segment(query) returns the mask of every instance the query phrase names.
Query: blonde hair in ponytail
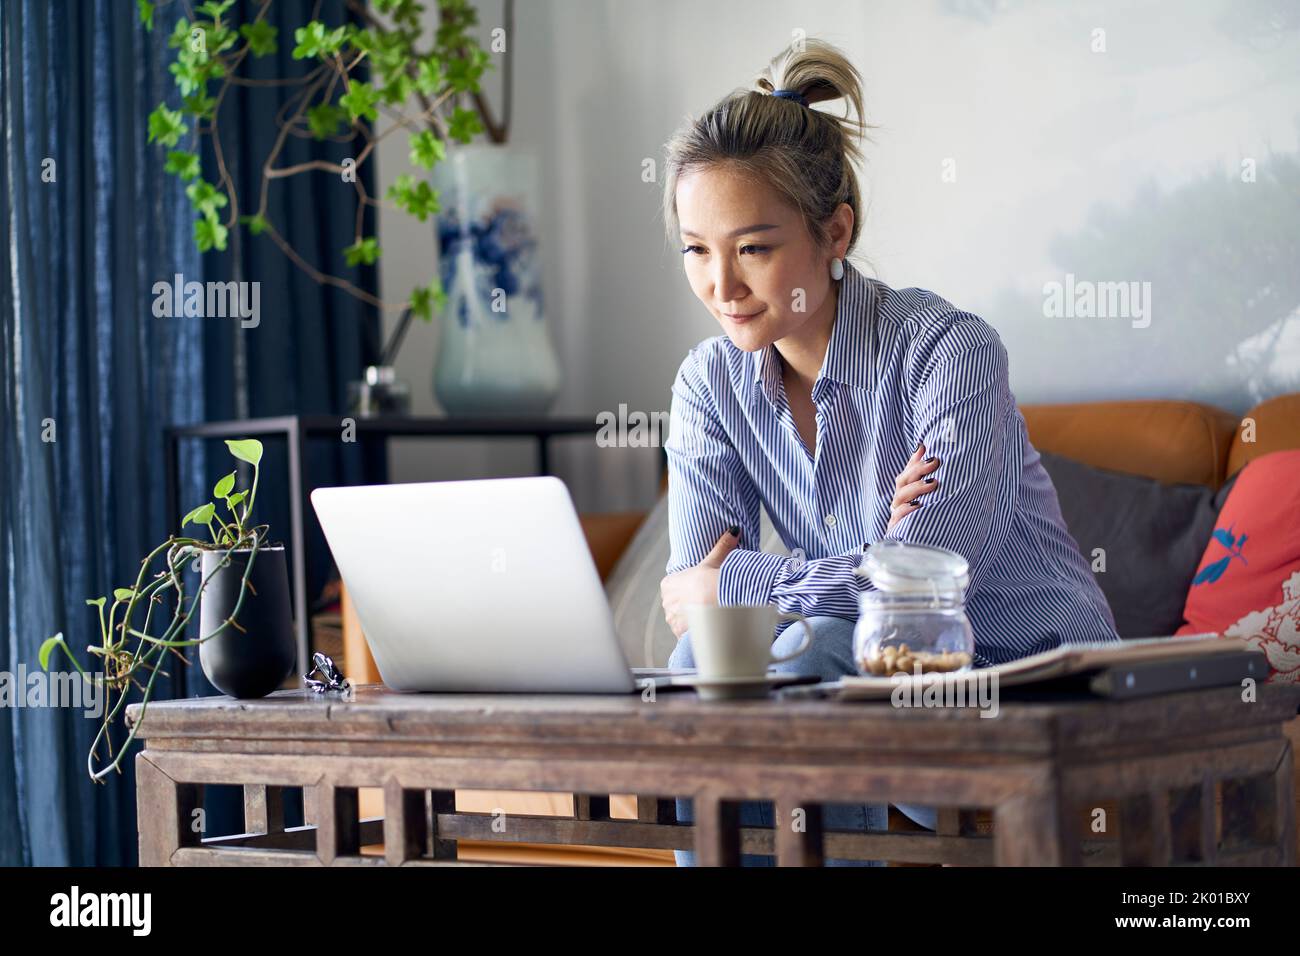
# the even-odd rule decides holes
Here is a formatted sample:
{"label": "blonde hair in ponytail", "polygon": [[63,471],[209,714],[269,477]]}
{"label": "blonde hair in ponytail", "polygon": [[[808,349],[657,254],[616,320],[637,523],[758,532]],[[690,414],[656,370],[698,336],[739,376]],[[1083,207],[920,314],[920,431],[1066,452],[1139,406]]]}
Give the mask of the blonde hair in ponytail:
{"label": "blonde hair in ponytail", "polygon": [[[666,169],[663,211],[669,238],[679,233],[675,189],[681,177],[703,168],[727,165],[767,183],[799,212],[818,246],[827,243],[827,222],[841,203],[849,203],[855,217],[848,247],[851,251],[859,233],[862,216],[861,198],[854,163],[862,159],[860,141],[865,133],[860,74],[837,48],[821,40],[809,39],[781,51],[756,78],[751,89],[734,90],[698,119],[688,121],[666,144]],[[814,104],[839,99],[846,101],[845,116],[810,108]],[[792,90],[803,96],[809,105],[770,95],[777,90]]]}

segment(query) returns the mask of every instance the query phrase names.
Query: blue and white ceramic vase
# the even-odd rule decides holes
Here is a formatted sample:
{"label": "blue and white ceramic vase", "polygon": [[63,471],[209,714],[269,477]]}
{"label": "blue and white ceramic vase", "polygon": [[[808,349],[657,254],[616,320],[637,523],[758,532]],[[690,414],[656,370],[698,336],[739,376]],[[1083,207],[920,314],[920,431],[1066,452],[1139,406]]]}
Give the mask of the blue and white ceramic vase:
{"label": "blue and white ceramic vase", "polygon": [[543,414],[553,402],[560,386],[560,370],[545,323],[538,251],[536,203],[539,185],[536,157],[512,147],[473,145],[453,150],[435,169],[432,184],[439,192],[441,209],[437,221],[441,281],[448,301],[441,315],[441,335],[434,375],[434,393],[447,413],[461,417]]}

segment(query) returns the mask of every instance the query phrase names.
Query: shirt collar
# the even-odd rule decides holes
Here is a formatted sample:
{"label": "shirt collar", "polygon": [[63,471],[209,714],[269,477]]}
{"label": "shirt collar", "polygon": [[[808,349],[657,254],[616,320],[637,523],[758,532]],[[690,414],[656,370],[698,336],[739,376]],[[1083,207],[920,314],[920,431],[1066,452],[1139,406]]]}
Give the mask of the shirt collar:
{"label": "shirt collar", "polygon": [[[875,369],[871,338],[874,326],[875,293],[871,282],[845,259],[844,264],[845,275],[840,284],[835,320],[818,380],[827,379],[838,383],[866,389],[871,389]],[[775,406],[779,395],[782,365],[774,345],[770,344],[750,354],[754,383],[760,386],[769,401]],[[814,382],[814,398],[819,394],[818,384]]]}

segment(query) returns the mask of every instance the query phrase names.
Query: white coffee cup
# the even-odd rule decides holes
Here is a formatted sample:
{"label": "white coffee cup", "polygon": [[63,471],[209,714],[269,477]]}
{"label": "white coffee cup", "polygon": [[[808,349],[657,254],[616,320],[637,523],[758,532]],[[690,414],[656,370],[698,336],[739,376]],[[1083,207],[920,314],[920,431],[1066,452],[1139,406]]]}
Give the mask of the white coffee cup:
{"label": "white coffee cup", "polygon": [[[811,645],[812,631],[803,615],[795,613],[780,613],[772,605],[693,605],[686,608],[689,633],[698,676],[703,679],[764,678],[770,664],[788,661],[808,650]],[[799,622],[803,629],[803,641],[795,651],[775,658],[771,651],[777,622]]]}

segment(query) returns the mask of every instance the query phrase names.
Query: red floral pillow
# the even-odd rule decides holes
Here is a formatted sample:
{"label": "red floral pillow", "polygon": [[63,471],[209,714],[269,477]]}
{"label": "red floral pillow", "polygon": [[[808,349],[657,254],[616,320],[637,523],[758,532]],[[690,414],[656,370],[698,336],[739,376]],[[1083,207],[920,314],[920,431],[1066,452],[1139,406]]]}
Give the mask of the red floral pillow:
{"label": "red floral pillow", "polygon": [[1214,633],[1245,638],[1250,646],[1266,654],[1272,671],[1269,680],[1300,683],[1300,450],[1288,450],[1265,455],[1249,463],[1239,475],[1219,515],[1211,538],[1190,589],[1184,611],[1185,624],[1175,635]]}

